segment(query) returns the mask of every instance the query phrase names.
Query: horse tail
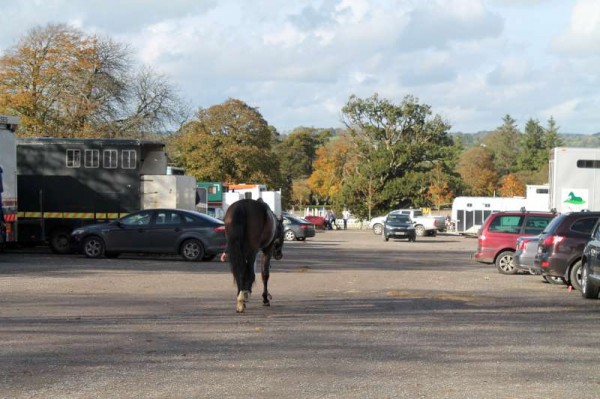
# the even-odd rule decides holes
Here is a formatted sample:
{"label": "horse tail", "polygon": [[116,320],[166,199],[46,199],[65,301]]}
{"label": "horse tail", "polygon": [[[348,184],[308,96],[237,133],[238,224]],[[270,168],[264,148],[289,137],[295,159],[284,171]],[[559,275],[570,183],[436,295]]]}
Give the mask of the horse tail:
{"label": "horse tail", "polygon": [[239,285],[240,281],[246,267],[246,224],[245,222],[248,215],[244,206],[236,206],[231,218],[231,222],[228,227],[227,246],[227,251],[234,278]]}

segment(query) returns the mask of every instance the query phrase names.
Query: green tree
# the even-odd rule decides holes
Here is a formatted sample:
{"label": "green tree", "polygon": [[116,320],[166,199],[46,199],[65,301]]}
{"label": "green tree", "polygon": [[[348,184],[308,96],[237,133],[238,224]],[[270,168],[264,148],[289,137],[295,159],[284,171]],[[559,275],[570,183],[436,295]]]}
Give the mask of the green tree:
{"label": "green tree", "polygon": [[429,172],[437,162],[451,157],[453,141],[448,132],[451,126],[437,115],[432,117],[431,106],[420,104],[414,96],[406,96],[399,106],[375,94],[371,97],[364,100],[352,95],[343,108],[343,120],[352,138],[355,153],[357,158],[354,169],[347,182],[346,193],[347,198],[352,198],[357,202],[361,201],[366,204],[366,209],[359,209],[360,217],[371,217],[372,209],[386,210],[392,207],[400,207],[412,205],[425,205],[428,201]]}
{"label": "green tree", "polygon": [[279,160],[271,150],[273,139],[273,131],[256,108],[251,107],[238,99],[229,99],[223,103],[197,112],[195,119],[186,124],[179,133],[174,136],[169,145],[169,153],[175,163],[186,168],[188,174],[195,176],[197,180],[233,183],[263,183],[274,189],[279,189],[286,182],[281,178]]}
{"label": "green tree", "polygon": [[520,148],[516,158],[517,166],[517,170],[525,170],[532,171],[539,170],[547,160],[547,156],[544,155],[546,151],[544,139],[545,131],[538,121],[533,119],[529,119],[526,124],[524,133],[521,137]]}
{"label": "green tree", "polygon": [[276,147],[276,151],[280,159],[281,165],[281,172],[283,176],[287,176],[292,179],[305,179],[313,172],[313,163],[316,158],[316,150],[326,142],[331,135],[329,130],[318,129],[312,128],[300,127],[295,129],[278,143]]}
{"label": "green tree", "polygon": [[547,126],[545,130],[544,139],[544,144],[547,150],[551,150],[552,148],[559,147],[564,145],[564,141],[559,135],[559,128],[556,122],[553,117],[549,117],[551,118],[547,121]]}
{"label": "green tree", "polygon": [[503,124],[490,134],[484,138],[483,143],[491,154],[497,173],[502,176],[516,169],[515,156],[519,151],[519,146],[521,133],[517,129],[515,120],[510,117],[510,115],[506,115],[503,119]]}

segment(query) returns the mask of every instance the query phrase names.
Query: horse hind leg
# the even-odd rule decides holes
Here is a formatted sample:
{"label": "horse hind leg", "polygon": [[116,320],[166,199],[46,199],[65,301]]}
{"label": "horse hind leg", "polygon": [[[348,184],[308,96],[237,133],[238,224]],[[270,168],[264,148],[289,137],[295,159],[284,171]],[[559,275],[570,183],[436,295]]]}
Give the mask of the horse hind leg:
{"label": "horse hind leg", "polygon": [[262,267],[261,274],[263,285],[263,295],[262,293],[263,301],[263,306],[270,306],[270,300],[272,299],[272,295],[268,291],[268,282],[270,275],[270,257],[264,256]]}
{"label": "horse hind leg", "polygon": [[237,304],[236,309],[237,313],[243,313],[245,309],[249,296],[249,291],[243,290],[241,291],[240,291],[237,297]]}

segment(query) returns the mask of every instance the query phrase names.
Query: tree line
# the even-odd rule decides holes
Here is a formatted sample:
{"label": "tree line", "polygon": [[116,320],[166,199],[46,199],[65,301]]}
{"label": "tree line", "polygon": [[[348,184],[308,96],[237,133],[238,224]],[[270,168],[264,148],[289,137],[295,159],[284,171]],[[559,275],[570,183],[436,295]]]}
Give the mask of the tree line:
{"label": "tree line", "polygon": [[343,128],[298,127],[288,134],[281,134],[263,118],[258,109],[234,98],[207,108],[199,108],[194,112],[166,77],[133,62],[129,48],[108,38],[85,34],[78,29],[62,24],[33,28],[0,57],[0,112],[22,117],[17,136],[116,138],[150,138],[165,141],[170,162],[185,169],[199,181],[265,183],[271,188],[282,190],[284,206],[301,208],[310,205],[326,205],[338,210],[348,208],[358,217],[367,218],[397,207],[441,207],[449,205],[454,197],[459,195],[504,196],[524,195],[525,185],[547,183],[549,149],[563,144],[557,124],[552,117],[543,125],[535,119],[528,120],[522,133],[514,120],[507,114],[498,127],[485,135],[451,134],[451,124],[434,113],[430,106],[410,94],[397,103],[374,94],[367,98],[351,96],[341,110]]}

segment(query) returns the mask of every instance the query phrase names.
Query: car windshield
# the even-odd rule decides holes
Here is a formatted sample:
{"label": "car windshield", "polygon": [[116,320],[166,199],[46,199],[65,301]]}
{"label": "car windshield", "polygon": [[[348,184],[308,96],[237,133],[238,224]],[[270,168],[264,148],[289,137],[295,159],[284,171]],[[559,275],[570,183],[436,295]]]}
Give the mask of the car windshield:
{"label": "car windshield", "polygon": [[398,214],[392,214],[394,215],[389,215],[387,219],[389,221],[399,222],[408,223],[410,222],[410,218],[406,215]]}

